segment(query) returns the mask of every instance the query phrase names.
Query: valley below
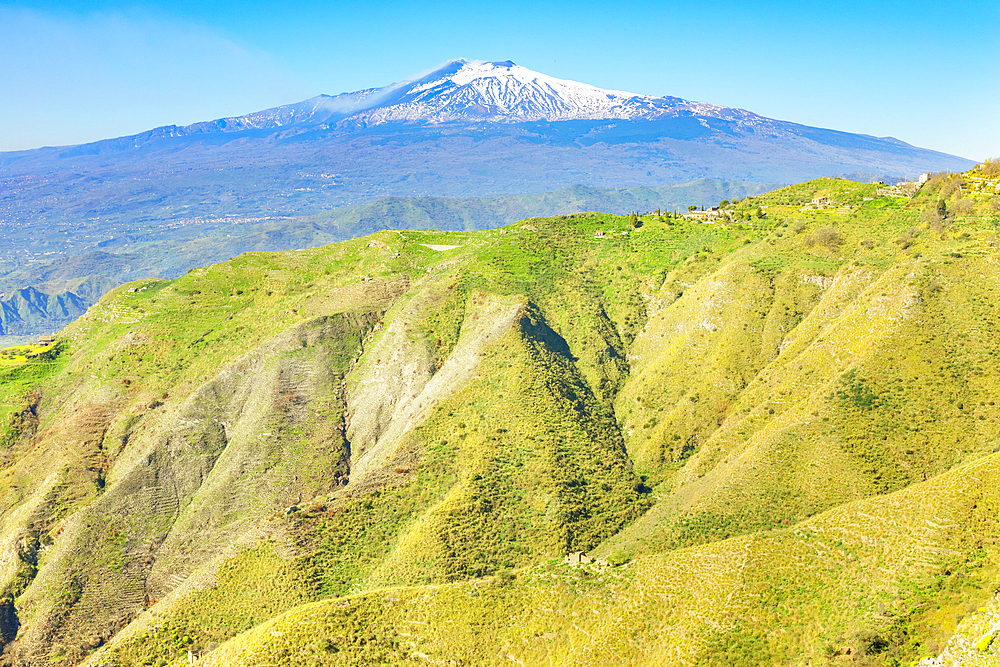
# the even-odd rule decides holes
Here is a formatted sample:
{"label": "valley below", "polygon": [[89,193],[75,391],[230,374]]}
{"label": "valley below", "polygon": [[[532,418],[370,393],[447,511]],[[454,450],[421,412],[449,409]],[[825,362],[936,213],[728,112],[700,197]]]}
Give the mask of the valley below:
{"label": "valley below", "polygon": [[909,198],[881,185],[829,178],[733,196],[709,223],[666,212],[627,216],[581,211],[472,231],[385,230],[315,248],[274,252],[252,250],[168,280],[147,277],[112,288],[37,355],[0,357],[0,662],[11,665],[669,665],[997,665],[1000,480],[1000,213],[993,162],[969,172],[934,176]]}

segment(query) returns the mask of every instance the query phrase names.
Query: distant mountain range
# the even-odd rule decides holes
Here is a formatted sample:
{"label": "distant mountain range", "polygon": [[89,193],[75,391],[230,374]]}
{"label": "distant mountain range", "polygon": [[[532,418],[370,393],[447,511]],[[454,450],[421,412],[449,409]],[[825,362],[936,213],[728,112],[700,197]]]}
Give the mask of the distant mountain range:
{"label": "distant mountain range", "polygon": [[72,292],[67,292],[54,296],[43,293],[32,287],[20,289],[9,295],[0,292],[0,336],[32,335],[39,331],[47,329],[58,329],[85,313],[88,303]]}
{"label": "distant mountain range", "polygon": [[[506,61],[486,63],[457,60],[413,81],[332,96],[322,95],[297,104],[182,127],[166,126],[132,136],[75,146],[0,153],[0,291],[39,285],[22,279],[54,263],[95,252],[137,253],[161,257],[154,265],[123,262],[132,268],[167,277],[196,263],[219,260],[216,250],[277,249],[285,246],[240,245],[232,225],[282,229],[280,236],[302,237],[295,219],[392,198],[433,197],[490,199],[582,186],[593,189],[649,188],[710,178],[737,184],[735,191],[760,192],[762,183],[789,183],[826,175],[847,175],[858,180],[896,180],[928,171],[968,169],[972,161],[910,145],[896,139],[846,133],[765,118],[752,112],[669,97],[650,97],[556,79]],[[367,216],[362,230],[339,225],[335,239],[401,226],[384,205],[385,216]],[[498,209],[456,226],[418,215],[427,224],[472,230],[511,221]],[[57,295],[93,273],[76,273],[42,290]],[[536,216],[573,212],[577,207],[554,208],[555,196],[546,208],[528,206]],[[179,258],[162,249],[180,241],[186,248]],[[684,202],[649,201],[650,209]],[[117,280],[140,276],[114,271]]]}

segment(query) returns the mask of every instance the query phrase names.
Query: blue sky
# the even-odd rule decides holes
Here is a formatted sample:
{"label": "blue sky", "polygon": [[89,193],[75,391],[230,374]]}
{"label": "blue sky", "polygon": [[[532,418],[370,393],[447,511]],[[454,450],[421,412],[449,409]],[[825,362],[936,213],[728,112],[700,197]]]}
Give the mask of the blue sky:
{"label": "blue sky", "polygon": [[1000,33],[1000,2],[991,1],[943,2],[654,2],[566,1],[384,2],[193,2],[130,4],[97,1],[13,3],[0,1],[0,150],[78,143],[138,132],[153,127],[237,115],[311,97],[389,84],[454,58],[509,60],[550,75],[638,93],[676,96],[746,109],[774,118],[879,136],[891,135],[913,144],[977,159],[1000,156],[1000,51],[995,44]]}

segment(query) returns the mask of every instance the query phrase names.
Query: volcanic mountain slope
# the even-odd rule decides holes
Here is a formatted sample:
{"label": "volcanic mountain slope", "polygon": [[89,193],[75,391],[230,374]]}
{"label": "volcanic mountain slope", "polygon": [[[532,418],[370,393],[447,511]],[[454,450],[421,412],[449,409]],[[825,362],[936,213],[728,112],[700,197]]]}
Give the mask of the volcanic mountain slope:
{"label": "volcanic mountain slope", "polygon": [[298,104],[268,110],[246,116],[170,129],[172,135],[267,129],[305,124],[337,124],[349,118],[349,124],[369,126],[401,121],[444,123],[456,121],[510,123],[583,120],[654,120],[691,114],[736,121],[747,127],[774,129],[773,121],[742,110],[691,102],[674,97],[654,97],[598,88],[587,84],[553,78],[510,62],[469,62],[457,59],[416,80],[397,83],[386,87],[332,96],[322,95]]}
{"label": "volcanic mountain slope", "polygon": [[[865,664],[894,664],[940,651],[950,635],[989,630],[995,587],[1000,355],[996,197],[965,191],[957,177],[933,179],[913,200],[878,195],[878,186],[823,179],[740,200],[725,225],[592,214],[532,220],[485,233],[386,232],[305,252],[247,254],[171,281],[143,281],[115,290],[61,334],[61,355],[4,371],[10,413],[1,478],[5,659],[13,664],[147,665],[187,661],[187,651],[207,651],[199,664],[755,664],[835,662],[848,655]],[[567,566],[564,555],[583,550],[607,557],[608,565]]]}

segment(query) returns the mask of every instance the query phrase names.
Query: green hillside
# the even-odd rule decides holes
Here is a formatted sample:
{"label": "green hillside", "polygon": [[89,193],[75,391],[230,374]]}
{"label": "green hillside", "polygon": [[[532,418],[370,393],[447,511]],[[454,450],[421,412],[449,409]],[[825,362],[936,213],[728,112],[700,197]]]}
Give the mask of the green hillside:
{"label": "green hillside", "polygon": [[[196,659],[203,665],[409,664],[640,665],[903,664],[937,654],[989,661],[1000,612],[997,539],[1000,366],[1000,210],[988,169],[935,177],[910,199],[873,185],[826,178],[727,203],[716,222],[580,213],[477,232],[390,231],[310,250],[245,254],[170,281],[145,280],[118,287],[62,332],[54,351],[3,370],[6,427],[1,478],[0,638],[9,664],[167,665]],[[565,555],[585,550],[600,561],[566,565]]]}

